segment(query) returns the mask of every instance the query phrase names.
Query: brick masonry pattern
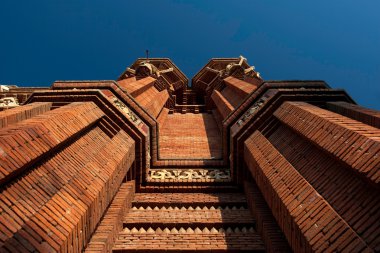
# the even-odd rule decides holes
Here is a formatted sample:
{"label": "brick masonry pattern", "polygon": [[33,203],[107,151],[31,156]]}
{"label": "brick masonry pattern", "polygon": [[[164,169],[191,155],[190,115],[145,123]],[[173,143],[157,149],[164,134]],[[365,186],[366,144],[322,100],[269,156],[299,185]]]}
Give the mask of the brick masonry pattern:
{"label": "brick masonry pattern", "polygon": [[119,189],[108,209],[106,213],[97,227],[88,244],[85,250],[86,253],[90,253],[111,252],[112,248],[117,237],[119,232],[123,229],[123,224],[122,222],[124,214],[126,213],[131,206],[135,190],[135,181],[130,181],[122,184]]}
{"label": "brick masonry pattern", "polygon": [[[275,252],[289,251],[288,245],[295,251],[338,251],[380,250],[379,210],[380,148],[379,112],[348,103],[350,99],[332,90],[323,82],[274,82],[258,86],[263,80],[238,79],[234,77],[220,78],[215,74],[205,73],[203,68],[194,85],[204,92],[206,105],[212,114],[203,114],[211,117],[216,127],[202,129],[208,121],[199,124],[198,117],[182,109],[181,114],[169,114],[168,106],[169,92],[156,83],[156,78],[148,77],[138,80],[132,77],[118,81],[80,82],[55,83],[52,89],[67,89],[68,91],[40,92],[38,102],[0,113],[0,121],[3,127],[0,131],[1,155],[0,166],[0,251],[82,251],[87,245],[95,251],[109,251],[117,237],[114,250],[122,252],[131,249],[152,249],[152,235],[160,242],[154,250],[159,252],[164,249],[196,251],[255,250]],[[133,182],[121,184],[135,160],[135,144],[129,133],[136,137],[135,132],[117,126],[109,120],[110,114],[119,112],[107,110],[108,104],[86,102],[68,103],[82,100],[78,93],[103,88],[105,96],[116,96],[129,104],[146,124],[153,144],[164,135],[169,137],[164,144],[164,154],[182,159],[177,161],[157,160],[157,146],[152,145],[152,165],[157,166],[215,166],[219,161],[209,160],[218,157],[222,141],[229,138],[231,124],[252,106],[252,101],[286,91],[295,93],[308,88],[311,101],[316,97],[322,108],[303,102],[271,103],[268,107],[272,112],[268,120],[254,125],[255,129],[244,132],[244,151],[237,162],[239,171],[246,169],[244,179],[254,178],[252,183],[245,182],[245,193],[204,193],[232,189],[225,185],[182,185],[178,183],[168,186],[148,185],[145,190],[156,193],[139,193],[133,199]],[[228,223],[244,225],[254,223],[256,228],[251,228],[222,229]],[[250,128],[248,121],[232,131],[234,136],[241,136],[242,129]],[[141,167],[137,174],[128,174],[129,178],[138,177],[137,187],[141,184],[141,175],[145,168]],[[134,206],[128,215],[121,218],[132,202]],[[180,142],[190,133],[194,133],[185,144]],[[173,124],[171,116],[178,116],[178,124]],[[260,93],[271,86],[272,94]],[[324,100],[317,96],[327,96],[328,91],[332,98]],[[298,95],[290,100],[308,100]],[[222,159],[228,160],[227,145]],[[178,94],[182,85],[173,85]],[[195,162],[186,159],[205,157]],[[287,246],[278,227],[289,242]],[[253,216],[248,215],[246,200]],[[179,121],[187,121],[181,130]],[[143,152],[140,148],[136,156],[140,158]],[[182,138],[170,140],[175,134]],[[177,82],[168,75],[171,83]],[[188,193],[171,193],[180,190]],[[77,98],[69,101],[69,95]],[[177,225],[187,225],[186,229]]]}
{"label": "brick masonry pattern", "polygon": [[[5,165],[12,161],[12,171],[18,176],[18,180],[13,180],[9,176],[3,179],[6,184],[1,188],[0,201],[0,250],[15,251],[67,251],[80,252],[85,246],[113,197],[116,193],[129,168],[134,160],[134,141],[125,133],[120,131],[114,135],[110,132],[103,132],[104,124],[100,124],[104,115],[93,103],[74,103],[17,123],[11,126],[0,130],[0,139],[6,139],[2,143],[12,145],[16,144],[26,148],[2,149],[12,158]],[[45,155],[48,151],[53,149],[56,153]],[[16,142],[11,143],[12,137]]]}
{"label": "brick masonry pattern", "polygon": [[2,128],[16,123],[30,118],[35,116],[46,112],[50,110],[52,103],[50,102],[37,102],[35,103],[27,104],[27,105],[14,108],[4,111],[0,114],[0,128]]}
{"label": "brick masonry pattern", "polygon": [[212,114],[191,114],[193,113],[183,114],[175,113],[167,115],[162,127],[160,124],[159,147],[159,154],[161,159],[189,159],[193,158],[204,159],[220,159],[222,155],[221,142],[221,135]]}
{"label": "brick masonry pattern", "polygon": [[295,251],[322,251],[327,249],[332,250],[339,250],[358,251],[366,249],[370,249],[366,243],[355,232],[318,193],[297,171],[270,143],[261,133],[257,131],[246,141],[245,156],[246,162],[254,177],[260,189],[267,189],[263,194],[275,217],[281,228],[287,236],[288,240]]}

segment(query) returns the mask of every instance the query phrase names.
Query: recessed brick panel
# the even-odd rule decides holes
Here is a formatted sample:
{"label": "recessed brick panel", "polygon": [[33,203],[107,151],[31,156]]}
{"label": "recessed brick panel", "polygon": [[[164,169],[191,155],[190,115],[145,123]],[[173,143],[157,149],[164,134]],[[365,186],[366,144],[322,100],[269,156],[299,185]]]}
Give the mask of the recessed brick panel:
{"label": "recessed brick panel", "polygon": [[159,147],[159,151],[160,159],[189,159],[193,158],[214,159],[220,159],[222,155],[221,135],[212,114],[191,114],[193,113],[183,114],[175,113],[167,115],[167,116],[162,126],[160,124]]}

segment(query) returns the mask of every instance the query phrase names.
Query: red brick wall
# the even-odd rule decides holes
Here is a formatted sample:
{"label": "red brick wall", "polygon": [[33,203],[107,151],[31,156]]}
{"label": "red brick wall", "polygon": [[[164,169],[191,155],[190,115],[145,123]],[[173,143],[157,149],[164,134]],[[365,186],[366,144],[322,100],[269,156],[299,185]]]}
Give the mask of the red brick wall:
{"label": "red brick wall", "polygon": [[74,103],[26,120],[0,130],[0,142],[3,153],[8,158],[2,160],[2,186],[0,190],[0,207],[2,211],[0,215],[0,251],[69,251],[78,252],[83,249],[125,177],[135,158],[135,151],[134,142],[125,132],[105,131],[106,124],[101,124],[105,116],[94,103]]}
{"label": "red brick wall", "polygon": [[244,188],[248,204],[248,206],[252,213],[256,221],[256,228],[258,232],[261,236],[268,252],[291,252],[291,249],[284,235],[272,214],[271,210],[266,203],[260,191],[254,182],[244,181]]}
{"label": "red brick wall", "polygon": [[37,103],[32,103],[27,105],[18,107],[0,112],[0,128],[5,127],[30,118],[48,111],[51,109],[52,103],[48,102],[35,102]]}
{"label": "red brick wall", "polygon": [[123,228],[123,216],[127,213],[131,206],[135,191],[135,181],[128,181],[130,182],[123,183],[120,187],[108,209],[105,212],[105,214],[101,221],[100,221],[85,250],[86,253],[95,252],[111,252],[113,245],[116,240],[118,234]]}
{"label": "red brick wall", "polygon": [[355,251],[377,249],[380,245],[380,215],[378,211],[380,207],[380,200],[378,192],[379,175],[380,130],[363,123],[304,102],[285,102],[273,114],[277,120],[270,121],[273,126],[270,131],[265,131],[265,136],[257,129],[245,142],[244,157],[246,164],[280,227],[294,251],[338,250]]}
{"label": "red brick wall", "polygon": [[327,249],[340,251],[344,249],[351,251],[358,251],[370,248],[333,208],[298,172],[270,143],[260,132],[256,131],[245,143],[245,160],[258,186],[262,192],[266,201],[278,223],[294,251],[299,252],[323,251]]}

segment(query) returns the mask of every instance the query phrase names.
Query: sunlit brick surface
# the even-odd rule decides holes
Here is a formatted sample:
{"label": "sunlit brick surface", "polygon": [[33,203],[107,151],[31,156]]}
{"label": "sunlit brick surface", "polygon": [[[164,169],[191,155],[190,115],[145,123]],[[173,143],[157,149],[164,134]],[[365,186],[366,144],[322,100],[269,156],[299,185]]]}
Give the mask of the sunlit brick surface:
{"label": "sunlit brick surface", "polygon": [[157,206],[178,204],[185,205],[190,205],[194,206],[199,205],[206,203],[217,205],[221,202],[225,204],[231,205],[235,205],[239,204],[246,202],[245,195],[240,193],[187,193],[189,194],[181,193],[140,193],[135,195],[134,204],[136,206],[158,205]]}
{"label": "sunlit brick surface", "polygon": [[194,114],[190,113],[184,114],[175,113],[168,115],[164,123],[160,128],[159,145],[160,159],[171,159],[182,158],[192,159],[196,158],[203,159],[219,159],[222,155],[222,151],[221,136],[218,128],[212,114]]}
{"label": "sunlit brick surface", "polygon": [[163,223],[167,225],[172,224],[178,226],[178,224],[186,225],[187,223],[191,223],[193,225],[200,225],[211,224],[213,225],[218,224],[219,226],[231,224],[251,224],[255,222],[248,209],[235,206],[231,208],[211,207],[212,208],[195,206],[188,208],[174,206],[176,207],[164,208],[153,207],[145,208],[149,210],[142,211],[142,208],[131,210],[125,220],[125,224],[130,226],[138,224],[145,224],[149,225]]}
{"label": "sunlit brick surface", "polygon": [[0,252],[212,252],[380,252],[380,112],[358,106],[344,91],[332,89],[323,81],[263,81],[244,57],[212,59],[192,80],[192,85],[187,85],[189,80],[168,58],[140,59],[124,71],[117,81],[56,81],[50,89],[9,87],[12,91],[0,93],[2,97],[17,96],[21,106],[0,112]]}
{"label": "sunlit brick surface", "polygon": [[147,233],[139,232],[131,233],[125,232],[119,234],[118,240],[113,248],[113,252],[140,252],[192,252],[237,252],[264,252],[264,246],[259,236],[255,233],[230,233],[220,232],[212,233],[183,233],[175,232],[171,233],[157,232]]}

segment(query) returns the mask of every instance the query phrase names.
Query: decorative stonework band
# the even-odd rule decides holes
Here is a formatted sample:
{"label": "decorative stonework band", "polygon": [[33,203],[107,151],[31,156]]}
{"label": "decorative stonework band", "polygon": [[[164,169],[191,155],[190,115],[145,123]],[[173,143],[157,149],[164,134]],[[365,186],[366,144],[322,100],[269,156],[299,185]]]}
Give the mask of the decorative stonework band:
{"label": "decorative stonework band", "polygon": [[149,170],[148,181],[153,182],[175,182],[179,181],[184,182],[227,182],[231,181],[231,176],[229,170],[212,169],[209,170],[203,169],[191,169],[185,170],[181,169],[175,170],[177,169],[170,170],[161,169],[157,170]]}

